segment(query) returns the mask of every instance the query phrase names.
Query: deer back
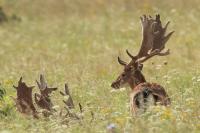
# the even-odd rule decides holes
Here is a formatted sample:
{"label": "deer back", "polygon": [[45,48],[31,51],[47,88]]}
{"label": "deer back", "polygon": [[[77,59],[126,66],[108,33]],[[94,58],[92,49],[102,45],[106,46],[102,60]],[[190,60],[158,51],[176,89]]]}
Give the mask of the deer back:
{"label": "deer back", "polygon": [[171,104],[170,99],[165,90],[163,87],[155,83],[148,83],[144,82],[146,83],[142,83],[136,86],[130,95],[130,100],[131,110],[135,115],[139,111],[145,112],[148,107],[148,106],[155,105],[162,105],[167,106]]}

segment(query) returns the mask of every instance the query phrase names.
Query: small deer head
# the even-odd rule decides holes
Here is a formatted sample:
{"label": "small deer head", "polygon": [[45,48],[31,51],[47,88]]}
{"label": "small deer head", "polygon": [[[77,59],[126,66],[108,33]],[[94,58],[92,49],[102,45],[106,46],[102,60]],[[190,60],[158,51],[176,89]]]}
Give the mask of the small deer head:
{"label": "small deer head", "polygon": [[141,71],[143,67],[143,63],[156,55],[161,56],[165,56],[169,54],[169,49],[163,52],[166,43],[169,39],[173,33],[175,31],[170,32],[169,34],[165,35],[169,22],[168,22],[163,29],[160,18],[160,15],[156,15],[156,18],[154,19],[150,16],[148,17],[145,15],[141,17],[142,28],[143,34],[143,38],[140,50],[136,56],[131,55],[127,49],[126,51],[128,55],[131,59],[130,63],[126,63],[126,62],[121,60],[119,56],[118,59],[119,64],[123,65],[124,66],[124,70],[112,84],[111,87],[118,89],[122,87],[126,84],[128,83],[132,89],[137,85],[143,82],[146,82],[144,77]]}

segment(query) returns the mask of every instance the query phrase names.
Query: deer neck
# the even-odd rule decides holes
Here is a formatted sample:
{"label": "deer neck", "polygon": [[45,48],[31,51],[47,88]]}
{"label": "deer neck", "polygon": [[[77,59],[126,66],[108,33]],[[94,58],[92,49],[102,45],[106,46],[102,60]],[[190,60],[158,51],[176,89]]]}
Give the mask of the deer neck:
{"label": "deer neck", "polygon": [[144,76],[141,72],[142,71],[137,71],[135,74],[135,76],[131,78],[130,82],[129,83],[129,84],[132,89],[132,90],[138,85],[142,83],[146,82],[146,80]]}

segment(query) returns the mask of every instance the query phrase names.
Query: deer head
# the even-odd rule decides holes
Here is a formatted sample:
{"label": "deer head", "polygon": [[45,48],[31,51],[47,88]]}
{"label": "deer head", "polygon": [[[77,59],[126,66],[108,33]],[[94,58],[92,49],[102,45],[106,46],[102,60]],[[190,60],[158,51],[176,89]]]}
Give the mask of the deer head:
{"label": "deer head", "polygon": [[38,106],[43,109],[45,109],[49,111],[51,111],[53,106],[52,102],[51,101],[49,93],[50,95],[52,92],[57,90],[57,88],[52,88],[48,87],[44,77],[45,76],[41,74],[40,77],[40,84],[36,79],[36,82],[40,91],[40,94],[36,93],[35,94],[35,101]]}
{"label": "deer head", "polygon": [[123,72],[118,76],[117,80],[112,83],[111,87],[118,89],[122,87],[124,85],[129,84],[131,88],[133,88],[140,83],[145,82],[147,82],[146,81],[142,73],[143,63],[156,55],[160,56],[164,56],[169,55],[169,49],[164,51],[166,42],[167,42],[173,33],[175,31],[170,32],[169,34],[165,35],[169,22],[163,27],[160,18],[160,14],[156,15],[155,19],[150,16],[148,17],[144,15],[140,18],[141,20],[143,35],[143,37],[140,50],[136,56],[133,56],[127,49],[126,51],[128,55],[131,59],[130,63],[127,63],[119,58],[118,56],[118,61],[124,68]]}
{"label": "deer head", "polygon": [[26,114],[31,114],[29,113],[33,114],[33,116],[37,118],[37,113],[36,109],[33,104],[32,97],[32,90],[34,87],[35,86],[28,87],[25,82],[22,82],[22,76],[18,82],[18,86],[17,87],[13,85],[13,86],[17,91],[17,98],[15,100],[17,108],[20,112]]}

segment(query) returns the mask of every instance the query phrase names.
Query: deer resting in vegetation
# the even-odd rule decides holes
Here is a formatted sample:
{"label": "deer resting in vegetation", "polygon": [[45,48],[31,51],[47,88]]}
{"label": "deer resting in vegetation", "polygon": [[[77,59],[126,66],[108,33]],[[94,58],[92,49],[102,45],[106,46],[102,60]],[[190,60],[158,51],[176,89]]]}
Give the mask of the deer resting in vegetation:
{"label": "deer resting in vegetation", "polygon": [[170,104],[170,99],[167,94],[164,88],[161,86],[155,83],[148,83],[145,79],[144,75],[142,73],[143,63],[153,57],[157,55],[160,56],[164,56],[169,55],[170,52],[169,49],[164,51],[166,42],[167,42],[173,33],[174,31],[171,32],[166,35],[165,35],[169,22],[163,27],[160,19],[160,15],[158,14],[155,19],[150,16],[148,18],[145,14],[140,18],[142,24],[143,38],[140,50],[136,56],[133,56],[127,49],[126,52],[131,59],[132,60],[128,63],[122,60],[118,57],[118,63],[125,67],[123,71],[116,80],[112,83],[111,87],[115,88],[113,89],[118,89],[122,87],[127,84],[131,87],[132,91],[130,95],[131,113],[136,114],[143,112],[147,109],[149,105],[155,105],[159,103],[160,105],[164,105],[166,106]]}
{"label": "deer resting in vegetation", "polygon": [[[32,90],[34,87],[35,86],[29,87],[27,86],[25,82],[22,82],[22,76],[18,82],[18,86],[17,87],[13,85],[13,86],[17,91],[17,98],[13,98],[16,103],[17,110],[22,113],[25,114],[29,115],[33,115],[34,118],[39,118],[39,116],[38,116],[40,112],[36,110],[36,109],[33,102],[32,94]],[[51,87],[51,88],[47,86],[46,79],[45,81],[44,75],[40,75],[40,81],[35,80],[37,81],[36,82],[40,91],[40,94],[36,93],[35,94],[35,103],[42,109],[43,109],[41,113],[46,117],[53,115],[53,112],[58,112],[57,110],[53,109],[53,105],[50,98],[50,95],[52,92],[57,90],[57,88]],[[71,109],[75,108],[74,103],[72,98],[67,84],[65,84],[65,87],[64,92],[60,91],[60,93],[63,97],[64,95],[65,100],[63,100],[64,104],[65,104],[65,108],[67,112],[64,118],[72,118],[76,120],[80,120],[82,118],[75,113],[70,110]],[[84,112],[83,111],[82,105],[79,102],[80,113]],[[62,116],[62,109],[60,112],[60,116]]]}

